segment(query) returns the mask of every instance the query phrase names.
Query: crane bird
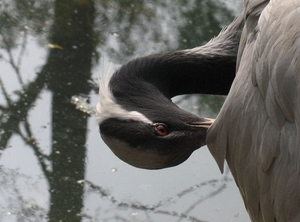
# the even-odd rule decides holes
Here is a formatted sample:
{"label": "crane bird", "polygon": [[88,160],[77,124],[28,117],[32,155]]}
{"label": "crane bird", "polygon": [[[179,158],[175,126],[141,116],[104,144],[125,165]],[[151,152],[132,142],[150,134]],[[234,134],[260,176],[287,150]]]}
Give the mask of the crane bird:
{"label": "crane bird", "polygon": [[[124,65],[111,76],[105,75],[100,82],[100,101],[97,105],[97,117],[102,138],[118,157],[133,166],[150,169],[156,169],[173,166],[184,162],[194,150],[206,144],[222,172],[225,159],[226,160],[241,194],[252,221],[273,221],[300,221],[300,61],[300,0],[244,0],[244,11],[225,29],[221,31],[219,35],[203,46],[192,49],[163,54],[151,55],[133,60]],[[173,96],[190,93],[219,94],[228,95],[215,121],[188,113],[174,105],[171,100]]]}

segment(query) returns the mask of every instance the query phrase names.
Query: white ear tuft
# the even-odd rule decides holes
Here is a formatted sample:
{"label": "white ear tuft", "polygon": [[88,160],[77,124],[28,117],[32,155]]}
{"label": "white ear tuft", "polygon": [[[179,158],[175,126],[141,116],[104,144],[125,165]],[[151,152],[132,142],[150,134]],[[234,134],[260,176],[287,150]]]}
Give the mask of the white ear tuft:
{"label": "white ear tuft", "polygon": [[109,88],[109,81],[111,77],[112,73],[112,63],[110,62],[108,66],[106,62],[103,62],[103,67],[104,72],[103,73],[99,78],[99,101],[96,107],[96,117],[99,124],[105,119],[109,117],[109,112],[108,108],[114,103],[111,92]]}
{"label": "white ear tuft", "polygon": [[117,102],[113,95],[109,86],[109,83],[112,76],[112,70],[113,66],[111,62],[110,62],[108,66],[107,63],[103,65],[104,69],[103,75],[99,78],[99,101],[96,107],[96,116],[98,123],[99,124],[100,124],[105,120],[111,118],[117,118],[119,119],[130,120],[128,119],[140,121],[147,123],[151,123],[151,121],[146,117],[142,114],[136,111],[130,111],[126,110],[120,105]]}

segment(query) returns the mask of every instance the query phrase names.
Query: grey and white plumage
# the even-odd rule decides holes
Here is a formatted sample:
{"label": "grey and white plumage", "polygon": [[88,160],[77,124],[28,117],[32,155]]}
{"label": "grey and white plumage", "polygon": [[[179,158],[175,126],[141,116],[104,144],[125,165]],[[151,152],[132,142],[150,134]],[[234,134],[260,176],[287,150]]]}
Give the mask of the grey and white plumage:
{"label": "grey and white plumage", "polygon": [[[101,82],[100,89],[100,102],[97,107],[100,132],[104,140],[117,156],[134,166],[153,169],[174,166],[184,161],[196,149],[206,142],[221,171],[226,160],[239,188],[252,221],[300,221],[300,86],[299,82],[300,62],[300,29],[298,24],[300,20],[300,2],[295,0],[244,0],[245,9],[237,19],[206,45],[192,49],[171,53],[152,55],[134,60],[124,65],[109,79]],[[225,94],[230,91],[220,112],[212,126],[207,130],[212,121],[207,119],[198,117],[180,109],[172,103],[171,98],[176,95],[192,93]],[[166,133],[161,134],[160,129],[167,129]],[[113,112],[112,107],[118,107]]]}

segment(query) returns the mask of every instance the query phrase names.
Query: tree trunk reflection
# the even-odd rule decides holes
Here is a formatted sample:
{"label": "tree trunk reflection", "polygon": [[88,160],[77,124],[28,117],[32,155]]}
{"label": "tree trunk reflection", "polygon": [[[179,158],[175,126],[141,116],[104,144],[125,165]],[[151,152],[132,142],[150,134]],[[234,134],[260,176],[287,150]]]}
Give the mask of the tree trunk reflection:
{"label": "tree trunk reflection", "polygon": [[52,103],[52,152],[51,156],[52,164],[52,173],[49,179],[51,199],[49,217],[50,221],[81,221],[81,210],[83,206],[83,183],[79,182],[85,178],[85,169],[87,122],[87,115],[79,111],[74,111],[74,105],[70,104],[70,99],[72,95],[88,95],[90,89],[88,81],[91,77],[91,66],[92,54],[94,50],[93,37],[93,28],[94,6],[92,1],[79,1],[61,0],[55,2],[55,17],[50,42],[58,46],[50,51],[46,67],[48,75],[48,87],[53,92]]}

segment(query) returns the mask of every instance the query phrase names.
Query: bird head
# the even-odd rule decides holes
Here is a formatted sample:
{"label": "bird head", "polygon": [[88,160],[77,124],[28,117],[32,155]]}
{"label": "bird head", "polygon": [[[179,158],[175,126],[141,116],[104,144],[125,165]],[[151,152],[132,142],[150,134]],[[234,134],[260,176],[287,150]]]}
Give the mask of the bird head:
{"label": "bird head", "polygon": [[180,108],[174,104],[168,96],[169,82],[163,83],[163,77],[160,82],[155,77],[150,78],[148,74],[144,72],[144,63],[140,64],[140,61],[134,61],[122,66],[111,77],[105,73],[100,80],[100,85],[99,90],[100,100],[97,106],[97,118],[102,139],[108,145],[115,155],[129,164],[139,168],[152,169],[157,169],[175,166],[183,162],[190,156],[193,151],[206,144],[206,131],[213,122],[213,120],[199,117]]}

